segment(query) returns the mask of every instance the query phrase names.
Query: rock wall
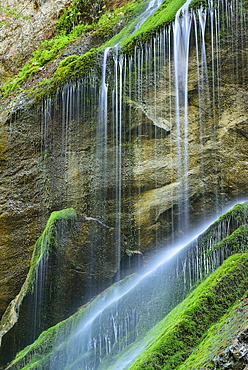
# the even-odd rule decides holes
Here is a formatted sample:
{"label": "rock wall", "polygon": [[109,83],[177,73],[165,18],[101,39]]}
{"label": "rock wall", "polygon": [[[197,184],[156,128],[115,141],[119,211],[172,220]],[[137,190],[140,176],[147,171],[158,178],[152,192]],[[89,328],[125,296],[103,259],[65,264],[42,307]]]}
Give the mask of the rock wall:
{"label": "rock wall", "polygon": [[55,26],[62,11],[68,1],[64,0],[3,0],[1,3],[0,20],[1,24],[0,27],[1,31],[0,44],[0,60],[3,66],[5,73],[15,74],[30,58],[34,50],[38,47],[41,42],[51,37],[55,30]]}

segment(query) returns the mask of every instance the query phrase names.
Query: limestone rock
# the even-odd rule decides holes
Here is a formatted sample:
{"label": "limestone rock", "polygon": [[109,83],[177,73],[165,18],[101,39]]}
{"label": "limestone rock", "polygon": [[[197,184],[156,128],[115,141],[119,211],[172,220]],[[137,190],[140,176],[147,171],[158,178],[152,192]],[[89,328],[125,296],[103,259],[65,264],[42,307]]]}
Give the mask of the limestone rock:
{"label": "limestone rock", "polygon": [[36,47],[43,41],[51,37],[53,33],[61,11],[65,6],[68,0],[45,0],[41,1],[31,0],[3,0],[1,3],[0,22],[2,22],[0,26],[1,35],[0,40],[0,60],[6,72],[15,73],[28,61]]}

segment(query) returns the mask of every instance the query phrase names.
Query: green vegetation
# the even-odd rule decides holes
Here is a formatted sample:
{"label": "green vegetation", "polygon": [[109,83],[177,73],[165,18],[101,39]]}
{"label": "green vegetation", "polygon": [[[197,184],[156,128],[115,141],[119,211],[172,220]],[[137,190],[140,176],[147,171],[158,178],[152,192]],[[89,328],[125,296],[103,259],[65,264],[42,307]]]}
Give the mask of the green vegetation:
{"label": "green vegetation", "polygon": [[52,246],[56,246],[56,238],[57,234],[56,223],[57,221],[62,219],[71,222],[71,220],[75,219],[77,215],[74,209],[69,208],[60,211],[56,211],[52,212],[50,217],[42,234],[35,244],[34,250],[31,262],[31,265],[27,279],[24,289],[22,293],[24,295],[33,290],[36,273],[38,265],[42,258],[48,258],[50,250]]}
{"label": "green vegetation", "polygon": [[130,370],[141,369],[151,370],[158,369],[169,370],[174,369],[178,369],[181,365],[180,369],[189,369],[182,365],[189,356],[192,352],[201,342],[205,333],[213,324],[222,319],[223,316],[247,290],[248,276],[247,277],[248,257],[248,253],[244,254],[237,254],[227,259],[221,267],[213,273],[189,295],[186,299],[167,315],[165,319],[152,329],[152,334],[157,336],[153,343],[130,368]]}
{"label": "green vegetation", "polygon": [[[229,250],[229,254],[233,254],[239,252],[243,252],[247,251],[248,239],[248,230],[247,226],[248,220],[248,202],[244,202],[246,203],[237,204],[230,210],[224,214],[216,221],[200,236],[199,241],[199,246],[204,246],[210,238],[217,239],[221,237],[221,241],[216,243],[211,246],[207,252],[207,255],[211,253],[215,250],[227,248]],[[229,230],[229,235],[218,235],[218,227],[220,224],[225,225],[223,229]]]}
{"label": "green vegetation", "polygon": [[150,38],[159,28],[172,21],[176,12],[182,5],[186,1],[182,0],[173,1],[169,0],[165,1],[157,12],[146,21],[134,35],[131,35],[134,29],[137,17],[141,14],[146,4],[143,0],[132,0],[122,7],[118,8],[113,11],[107,11],[103,5],[100,10],[92,12],[90,10],[94,9],[93,3],[84,1],[75,0],[65,11],[58,22],[55,34],[51,39],[44,41],[34,53],[32,58],[28,64],[22,68],[20,72],[6,84],[2,86],[3,96],[6,96],[12,92],[17,90],[28,78],[41,70],[43,66],[52,61],[59,56],[64,48],[73,42],[92,32],[92,36],[100,42],[101,46],[92,49],[82,56],[78,57],[78,60],[66,60],[65,64],[60,64],[57,71],[54,76],[47,81],[42,81],[35,95],[39,98],[45,94],[51,94],[52,91],[61,86],[69,80],[85,74],[94,68],[97,54],[107,47],[120,43],[125,53],[132,53],[135,45],[144,42]]}
{"label": "green vegetation", "polygon": [[[52,38],[43,42],[38,49],[34,52],[31,60],[14,78],[10,78],[8,82],[2,86],[2,96],[7,96],[12,92],[17,90],[31,76],[42,70],[43,66],[57,58],[66,47],[73,42],[91,34],[100,45],[89,51],[83,56],[78,57],[78,61],[74,60],[71,64],[66,61],[66,68],[60,64],[54,77],[46,81],[42,81],[37,89],[32,90],[38,99],[46,94],[50,94],[72,78],[81,77],[95,67],[97,54],[107,47],[111,47],[118,44],[122,47],[124,53],[129,54],[133,54],[135,46],[143,45],[147,41],[160,29],[171,22],[174,18],[177,11],[185,2],[185,0],[165,0],[158,10],[144,22],[142,26],[133,34],[132,33],[137,22],[137,18],[142,12],[148,1],[140,0],[132,0],[125,5],[112,11],[107,9],[101,0],[96,1],[74,0],[64,11],[57,24],[56,32]],[[191,7],[206,3],[205,0],[192,0]],[[21,14],[16,11],[18,18]]]}
{"label": "green vegetation", "polygon": [[208,331],[204,334],[204,338],[200,344],[191,354],[188,358],[178,369],[179,370],[209,369],[214,368],[213,361],[214,357],[222,354],[233,341],[236,341],[241,332],[247,327],[247,316],[248,312],[247,297],[248,292],[246,292],[244,296],[230,308],[227,312],[217,323],[212,325]]}
{"label": "green vegetation", "polygon": [[158,30],[171,22],[175,17],[176,13],[185,2],[185,0],[166,0],[155,13],[146,20],[142,25],[135,33],[135,34],[131,36],[126,39],[120,44],[123,48],[124,52],[129,54],[133,53],[134,47],[138,44],[142,44],[150,39]]}
{"label": "green vegetation", "polygon": [[97,50],[93,48],[81,56],[73,55],[70,56],[61,61],[53,77],[49,80],[43,80],[38,86],[35,90],[35,96],[38,101],[42,96],[47,95],[51,95],[56,92],[56,89],[63,86],[68,80],[81,76],[82,78],[89,73],[96,64],[97,60]]}
{"label": "green vegetation", "polygon": [[[124,26],[136,14],[135,9],[138,3],[134,0],[124,6],[113,11],[106,10],[104,5],[99,11],[94,10],[95,2],[75,0],[65,11],[58,22],[56,32],[52,38],[41,43],[38,49],[34,51],[33,56],[28,64],[24,66],[18,74],[8,82],[2,86],[2,95],[6,96],[15,91],[31,76],[41,70],[43,66],[52,61],[59,56],[64,48],[73,42],[87,36],[91,32],[101,45],[108,40]],[[89,68],[88,61],[92,62],[91,56],[102,50],[105,46],[102,46],[89,51],[85,57],[83,56],[78,62],[77,68],[72,73],[73,64],[71,67],[71,73],[69,73],[64,81],[64,83],[70,79],[88,72]],[[51,87],[49,91],[59,86],[63,78],[58,78],[57,72],[55,79],[51,79],[43,84],[51,83]],[[140,0],[138,2],[139,5],[144,2]],[[82,66],[82,63],[86,63],[86,67]],[[116,26],[120,20],[120,24],[117,28]],[[95,66],[93,62],[91,69]],[[81,66],[79,69],[79,62]]]}

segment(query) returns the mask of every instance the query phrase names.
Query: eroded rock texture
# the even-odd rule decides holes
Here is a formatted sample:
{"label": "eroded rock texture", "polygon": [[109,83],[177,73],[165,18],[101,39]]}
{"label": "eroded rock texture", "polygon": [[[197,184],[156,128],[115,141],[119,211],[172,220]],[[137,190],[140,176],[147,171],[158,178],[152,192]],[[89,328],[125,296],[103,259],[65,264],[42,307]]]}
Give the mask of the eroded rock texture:
{"label": "eroded rock texture", "polygon": [[67,2],[67,0],[3,0],[1,3],[1,20],[0,55],[0,59],[3,65],[5,72],[10,73],[17,73],[22,66],[29,60],[32,53],[39,44],[43,41],[50,38],[53,34],[55,30],[55,26],[61,13]]}

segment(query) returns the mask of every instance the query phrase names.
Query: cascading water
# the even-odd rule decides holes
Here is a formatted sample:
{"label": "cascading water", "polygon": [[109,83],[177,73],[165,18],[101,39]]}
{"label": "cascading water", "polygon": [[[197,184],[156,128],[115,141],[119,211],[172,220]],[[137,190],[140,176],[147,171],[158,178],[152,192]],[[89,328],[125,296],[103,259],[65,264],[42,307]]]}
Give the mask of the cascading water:
{"label": "cascading water", "polygon": [[[111,92],[112,110],[112,115],[111,120],[114,124],[112,129],[113,131],[115,144],[115,182],[116,218],[115,224],[117,232],[116,238],[117,242],[116,251],[118,264],[120,267],[121,253],[121,249],[120,242],[121,238],[122,186],[122,140],[123,120],[122,116],[123,102],[123,95],[124,91],[123,84],[123,80],[126,75],[126,66],[122,65],[127,61],[122,54],[121,49],[118,44],[112,48],[106,48],[104,52],[102,70],[102,80],[100,90],[99,111],[98,130],[99,136],[102,140],[99,146],[101,147],[97,156],[97,160],[102,162],[100,169],[101,176],[105,178],[107,171],[106,165],[107,161],[108,119],[108,85],[106,73],[107,73],[108,56],[111,55],[114,72],[114,86]],[[164,0],[152,0],[149,1],[145,10],[137,20],[136,25],[132,33],[135,33],[148,17],[152,15],[160,6]],[[107,185],[107,181],[102,181],[103,188]],[[106,220],[103,213],[100,218]],[[106,193],[103,202],[107,199]]]}
{"label": "cascading water", "polygon": [[145,10],[136,23],[135,29],[134,29],[133,33],[135,33],[145,21],[145,20],[153,14],[160,6],[163,2],[163,0],[152,0],[148,2],[148,5]]}
{"label": "cascading water", "polygon": [[[62,190],[79,210],[99,219],[116,228],[117,251],[116,256],[119,266],[121,257],[120,234],[125,231],[129,235],[128,248],[135,250],[156,242],[162,244],[168,234],[185,234],[192,223],[190,212],[193,184],[201,196],[198,204],[200,217],[206,214],[205,204],[209,198],[216,209],[212,213],[222,208],[223,199],[222,178],[217,176],[221,162],[216,131],[221,115],[221,105],[225,95],[222,89],[225,65],[220,53],[221,45],[227,45],[234,52],[230,54],[233,83],[245,83],[245,76],[240,72],[236,39],[241,35],[244,51],[247,46],[246,35],[246,15],[242,10],[242,0],[209,2],[209,8],[189,11],[187,2],[177,14],[174,24],[161,30],[141,47],[137,45],[132,56],[123,55],[118,46],[104,51],[100,86],[94,72],[83,80],[69,82],[56,96],[53,103],[50,98],[44,103],[45,119],[42,127],[44,138],[42,149],[45,163],[59,163],[61,167],[53,183],[47,183],[47,192],[51,194],[58,180]],[[231,252],[226,248],[209,251],[219,240],[229,234],[229,226],[225,223],[205,247],[197,242],[165,267],[161,266],[140,277],[121,283],[107,296],[101,295],[77,327],[63,340],[58,342],[47,368],[52,370],[57,367],[72,369],[81,367],[86,370],[111,368],[126,369],[140,351],[129,353],[122,363],[111,365],[111,356],[119,355],[154,324],[154,316],[158,321],[176,304],[197,281],[215,269]],[[193,121],[197,121],[199,137],[197,149],[192,153],[190,138]],[[198,161],[201,175],[207,178],[211,186],[194,177],[192,161]],[[176,297],[167,285],[178,278],[180,288]],[[154,296],[158,301],[158,313],[148,311],[149,303],[154,301]],[[156,9],[162,2],[149,1],[147,14]],[[60,147],[60,159],[47,155],[53,152],[54,146]],[[92,270],[96,262],[93,250],[89,257]],[[96,134],[96,145],[92,149],[89,138]],[[127,290],[132,290],[131,301],[125,298]],[[144,308],[151,317],[142,322],[141,318],[145,317]],[[205,161],[205,156],[210,156],[212,168]],[[215,145],[212,153],[208,144],[211,140]],[[136,293],[144,284],[143,296]],[[234,17],[232,13],[235,7],[240,17]],[[61,127],[56,126],[58,115],[61,119]],[[242,65],[246,63],[246,56],[242,54]],[[75,183],[79,192],[73,193]],[[190,95],[195,89],[197,98]],[[192,105],[198,108],[192,114]],[[86,154],[91,151],[93,160]],[[189,107],[189,99],[194,100]]]}

